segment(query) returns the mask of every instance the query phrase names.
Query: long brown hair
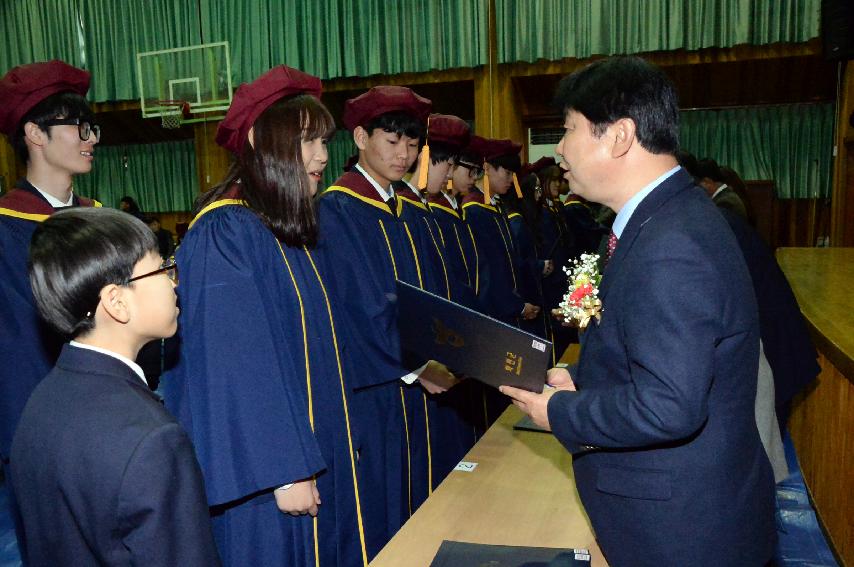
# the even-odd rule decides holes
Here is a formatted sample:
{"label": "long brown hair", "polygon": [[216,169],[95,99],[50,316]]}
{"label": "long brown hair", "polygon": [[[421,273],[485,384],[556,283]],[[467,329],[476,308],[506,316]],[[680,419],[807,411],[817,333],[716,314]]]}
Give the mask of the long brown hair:
{"label": "long brown hair", "polygon": [[335,129],[334,120],[324,105],[312,96],[304,94],[280,99],[265,110],[254,123],[253,145],[246,142],[241,153],[232,164],[224,179],[212,189],[199,197],[194,205],[195,213],[223,196],[238,183],[240,196],[280,241],[290,247],[313,246],[317,240],[317,223],[309,181],[302,158],[301,141],[330,137]]}

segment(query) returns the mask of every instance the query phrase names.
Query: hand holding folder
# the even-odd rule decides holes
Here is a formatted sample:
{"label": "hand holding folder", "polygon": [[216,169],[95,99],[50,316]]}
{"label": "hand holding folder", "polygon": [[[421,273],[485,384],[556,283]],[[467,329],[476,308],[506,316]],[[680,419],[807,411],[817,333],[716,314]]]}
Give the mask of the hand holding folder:
{"label": "hand holding folder", "polygon": [[495,387],[508,385],[532,392],[542,392],[551,355],[551,343],[531,334],[411,285],[397,281],[398,324],[402,349],[417,355],[422,359],[438,361],[458,374],[463,374]]}

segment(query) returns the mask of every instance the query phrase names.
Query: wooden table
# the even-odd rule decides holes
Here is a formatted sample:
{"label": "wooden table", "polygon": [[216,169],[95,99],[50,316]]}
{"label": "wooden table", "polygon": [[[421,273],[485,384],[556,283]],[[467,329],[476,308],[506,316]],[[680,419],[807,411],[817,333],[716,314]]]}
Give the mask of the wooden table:
{"label": "wooden table", "polygon": [[570,455],[551,434],[513,430],[513,425],[524,415],[511,405],[465,457],[465,461],[478,463],[472,472],[453,471],[371,563],[371,567],[428,567],[444,539],[477,543],[564,548],[588,548],[592,555],[592,566],[599,567],[607,565],[594,539],[588,519],[582,508],[573,480]]}
{"label": "wooden table", "polygon": [[777,251],[778,261],[791,285],[806,319],[819,354],[820,373],[816,381],[794,400],[789,427],[806,483],[815,504],[816,511],[844,565],[854,566],[854,523],[851,518],[854,507],[854,248],[782,248]]}
{"label": "wooden table", "polygon": [[801,309],[811,329],[816,346],[847,377],[854,381],[854,248],[780,248],[777,253],[778,261],[794,291]]}

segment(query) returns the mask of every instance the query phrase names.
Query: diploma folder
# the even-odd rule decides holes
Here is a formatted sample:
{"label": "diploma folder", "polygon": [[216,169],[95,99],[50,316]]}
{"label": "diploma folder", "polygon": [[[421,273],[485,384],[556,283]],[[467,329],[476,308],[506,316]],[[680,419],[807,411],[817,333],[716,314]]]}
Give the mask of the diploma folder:
{"label": "diploma folder", "polygon": [[504,384],[539,393],[543,390],[546,373],[551,360],[552,343],[510,325],[398,280],[397,287],[398,324],[402,349],[423,358],[440,362],[456,373],[471,377],[496,388]]}

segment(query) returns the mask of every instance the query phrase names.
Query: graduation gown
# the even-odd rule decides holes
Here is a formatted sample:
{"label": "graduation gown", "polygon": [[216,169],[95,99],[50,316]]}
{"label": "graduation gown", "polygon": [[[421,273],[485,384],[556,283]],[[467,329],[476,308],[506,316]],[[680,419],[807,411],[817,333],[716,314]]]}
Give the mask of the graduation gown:
{"label": "graduation gown", "polygon": [[461,210],[453,208],[443,194],[436,194],[428,197],[428,204],[433,221],[437,228],[438,236],[442,246],[450,280],[452,299],[456,302],[479,311],[475,291],[475,266],[468,266],[468,258],[474,257],[473,244],[467,225],[463,222]]}
{"label": "graduation gown", "polygon": [[[543,305],[543,289],[542,272],[545,260],[540,258],[540,252],[531,229],[526,223],[521,214],[517,212],[512,212],[507,215],[508,224],[518,258],[518,281],[521,294],[527,302],[537,305]],[[524,330],[551,341],[551,331],[542,311],[539,316],[531,320],[520,320],[519,326]]]}
{"label": "graduation gown", "polygon": [[518,290],[517,266],[514,262],[515,251],[508,225],[504,217],[494,205],[484,203],[484,195],[473,189],[464,199],[462,205],[464,219],[470,230],[472,256],[468,258],[467,265],[475,267],[475,290],[483,313],[513,325],[517,325],[525,303]]}
{"label": "graduation gown", "polygon": [[[4,470],[8,465],[13,436],[22,412],[33,390],[52,368],[60,352],[63,339],[40,318],[32,296],[27,265],[31,237],[37,226],[54,212],[54,207],[25,179],[20,179],[14,188],[0,197],[0,316],[0,361],[15,362],[0,365],[0,461]],[[26,545],[14,494],[10,486],[9,495],[10,509],[22,555],[26,553]],[[101,206],[99,202],[74,195],[71,206]]]}
{"label": "graduation gown", "polygon": [[[517,253],[506,218],[494,205],[484,203],[484,195],[474,189],[462,200],[463,219],[468,226],[473,255],[468,259],[469,266],[475,266],[475,288],[482,313],[515,326],[519,326],[525,302],[518,291],[519,285]],[[509,403],[508,399],[491,386],[480,386],[483,403],[484,427],[488,428],[504,410]]]}
{"label": "graduation gown", "polygon": [[[413,462],[413,472],[422,474],[425,469],[428,474],[426,491],[413,492],[416,508],[451,471],[473,445],[476,439],[475,421],[468,410],[471,403],[471,389],[468,383],[463,383],[442,394],[429,394],[421,387],[407,389],[407,414],[419,417],[426,412],[424,419],[414,420],[410,438],[414,459],[427,458],[427,463]],[[423,289],[455,302],[460,285],[452,282],[454,275],[449,272],[446,254],[439,235],[439,228],[428,206],[406,182],[398,182],[393,185],[400,205],[400,218],[411,230],[421,277],[419,284]],[[422,423],[427,425],[427,431],[423,430]]]}
{"label": "graduation gown", "polygon": [[[181,304],[179,364],[162,379],[166,403],[192,437],[203,473],[216,542],[225,565],[367,565],[356,460],[356,434],[350,424],[350,395],[332,308],[322,278],[308,250],[281,245],[256,214],[236,199],[224,199],[211,204],[195,218],[176,255],[182,278],[177,290]],[[280,485],[314,477],[322,500],[316,520],[307,515],[295,517],[278,511],[273,492]]]}
{"label": "graduation gown", "polygon": [[[411,515],[417,502],[428,489],[426,468],[414,469],[427,459],[414,454],[427,444],[427,430],[423,398],[420,412],[406,403],[407,392],[421,385],[408,386],[399,379],[427,361],[403,359],[400,346],[395,298],[397,279],[416,285],[424,278],[415,256],[414,238],[408,223],[400,219],[403,203],[397,198],[394,212],[381,198],[377,191],[359,171],[355,169],[344,174],[317,198],[317,207],[320,236],[315,254],[330,282],[329,287],[334,303],[339,306],[347,338],[345,354],[354,371],[350,386],[356,408],[351,414],[361,432],[359,465],[364,484],[377,489],[363,504],[369,557],[373,557]],[[410,443],[417,435],[424,443]]]}
{"label": "graduation gown", "polygon": [[557,362],[569,344],[578,342],[578,334],[576,329],[563,326],[551,318],[550,312],[559,306],[568,288],[568,278],[563,269],[572,260],[579,257],[583,250],[576,245],[574,234],[569,230],[564,215],[563,204],[545,200],[541,216],[541,227],[542,245],[541,254],[554,262],[554,270],[550,275],[543,278],[543,309],[548,319],[554,345],[553,352],[553,363]]}
{"label": "graduation gown", "polygon": [[[8,460],[12,438],[23,408],[34,388],[52,368],[59,354],[63,340],[39,317],[31,291],[27,265],[31,237],[39,223],[53,213],[54,209],[47,201],[25,178],[18,181],[15,187],[0,198],[0,279],[3,283],[0,293],[0,360],[16,364],[0,364],[0,457],[5,464]],[[96,201],[74,196],[72,206],[101,206]]]}
{"label": "graduation gown", "polygon": [[603,237],[609,232],[597,223],[588,205],[572,196],[563,203],[563,214],[567,229],[573,236],[573,240],[578,254],[596,252]]}

